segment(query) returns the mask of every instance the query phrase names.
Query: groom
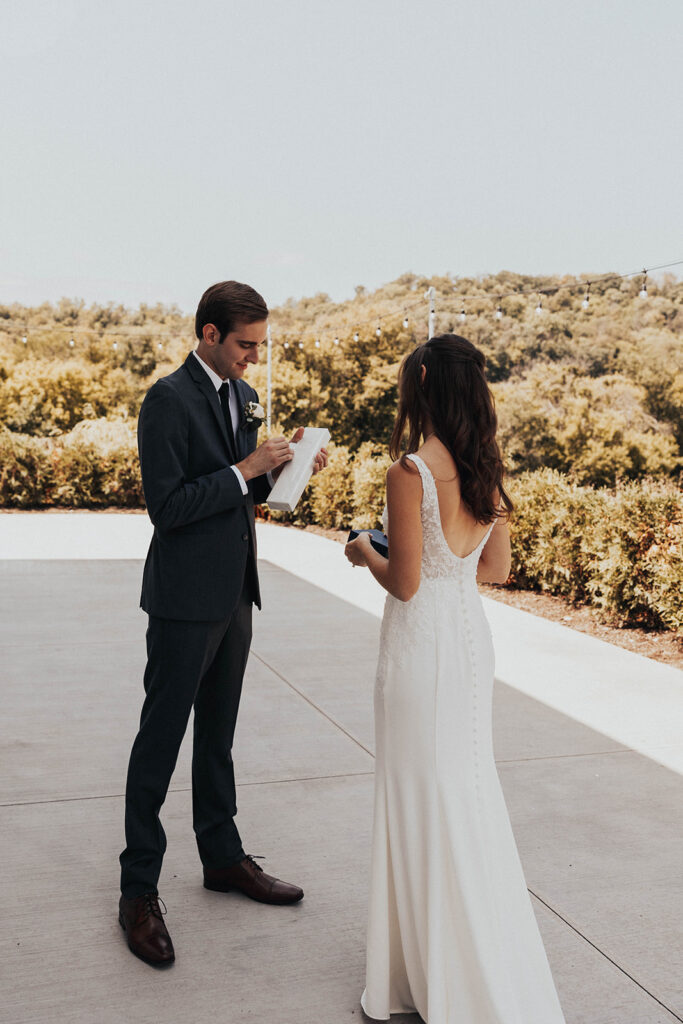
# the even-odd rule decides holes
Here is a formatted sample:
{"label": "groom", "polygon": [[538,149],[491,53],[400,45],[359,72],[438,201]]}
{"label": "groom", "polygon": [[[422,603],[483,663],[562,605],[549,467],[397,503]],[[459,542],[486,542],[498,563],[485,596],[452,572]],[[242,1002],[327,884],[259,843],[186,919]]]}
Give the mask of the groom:
{"label": "groom", "polygon": [[[143,573],[141,606],[148,614],[145,698],[128,768],[125,811],[126,848],[122,853],[119,919],[132,952],[149,964],[162,967],[175,961],[172,942],[163,920],[157,886],[167,841],[159,818],[192,707],[195,713],[192,776],[193,822],[206,888],[221,892],[237,890],[260,902],[283,905],[302,900],[302,889],[266,874],[244,850],[234,818],[237,808],[231,751],[243,679],[252,633],[252,604],[260,605],[253,504],[265,501],[275,478],[292,455],[286,438],[272,438],[257,447],[258,396],[242,379],[249,364],[257,362],[266,337],[268,309],[262,297],[250,286],[229,280],[210,287],[201,298],[194,321],[198,345],[178,370],[151,386],[140,411],[138,435],[143,488],[148,512],[155,527]],[[315,472],[327,465],[325,450],[316,458]]]}

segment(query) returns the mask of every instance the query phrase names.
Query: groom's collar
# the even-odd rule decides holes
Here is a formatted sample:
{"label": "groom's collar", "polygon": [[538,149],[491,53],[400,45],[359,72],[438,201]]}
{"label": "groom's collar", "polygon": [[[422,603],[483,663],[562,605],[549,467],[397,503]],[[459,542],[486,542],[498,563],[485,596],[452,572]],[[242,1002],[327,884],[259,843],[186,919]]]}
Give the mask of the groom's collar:
{"label": "groom's collar", "polygon": [[224,382],[220,377],[198,354],[196,350],[192,350],[194,351],[191,353],[208,376],[217,392]]}

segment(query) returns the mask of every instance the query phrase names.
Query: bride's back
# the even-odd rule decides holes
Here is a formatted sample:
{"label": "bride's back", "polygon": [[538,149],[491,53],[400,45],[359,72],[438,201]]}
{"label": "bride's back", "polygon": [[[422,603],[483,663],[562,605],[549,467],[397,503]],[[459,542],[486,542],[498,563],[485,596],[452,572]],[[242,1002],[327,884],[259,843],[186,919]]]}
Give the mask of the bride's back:
{"label": "bride's back", "polygon": [[431,436],[422,446],[418,453],[434,477],[438,497],[441,526],[447,545],[456,556],[463,558],[470,554],[478,545],[489,529],[490,524],[483,524],[476,521],[462,499],[458,473],[452,456],[446,447],[435,436]]}

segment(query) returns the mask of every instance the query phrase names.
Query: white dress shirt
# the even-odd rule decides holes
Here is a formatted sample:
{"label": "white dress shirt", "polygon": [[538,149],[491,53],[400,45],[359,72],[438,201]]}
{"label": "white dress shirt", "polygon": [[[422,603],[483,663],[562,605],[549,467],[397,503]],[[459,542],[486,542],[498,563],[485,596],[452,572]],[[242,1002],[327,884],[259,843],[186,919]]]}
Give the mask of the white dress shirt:
{"label": "white dress shirt", "polygon": [[[237,432],[240,421],[236,390],[230,380],[223,381],[216,372],[201,359],[196,351],[192,351],[200,365],[205,370],[216,390],[216,397],[222,412],[222,408],[218,394],[220,387],[225,383],[230,384],[229,393],[229,408],[233,431],[234,436],[237,437]],[[238,480],[243,494],[246,495],[248,491],[247,485],[241,472],[235,464],[231,466]]]}

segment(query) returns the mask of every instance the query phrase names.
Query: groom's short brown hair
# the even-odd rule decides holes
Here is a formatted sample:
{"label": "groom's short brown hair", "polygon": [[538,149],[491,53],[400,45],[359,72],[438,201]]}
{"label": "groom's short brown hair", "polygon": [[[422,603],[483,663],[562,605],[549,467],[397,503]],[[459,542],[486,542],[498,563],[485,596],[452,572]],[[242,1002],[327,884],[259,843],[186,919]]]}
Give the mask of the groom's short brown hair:
{"label": "groom's short brown hair", "polygon": [[202,338],[203,327],[207,324],[212,324],[218,329],[221,343],[227,334],[234,330],[237,324],[246,324],[267,319],[269,311],[264,299],[257,291],[248,285],[234,281],[226,281],[215,284],[206,290],[200,299],[195,318],[195,332],[198,339]]}

